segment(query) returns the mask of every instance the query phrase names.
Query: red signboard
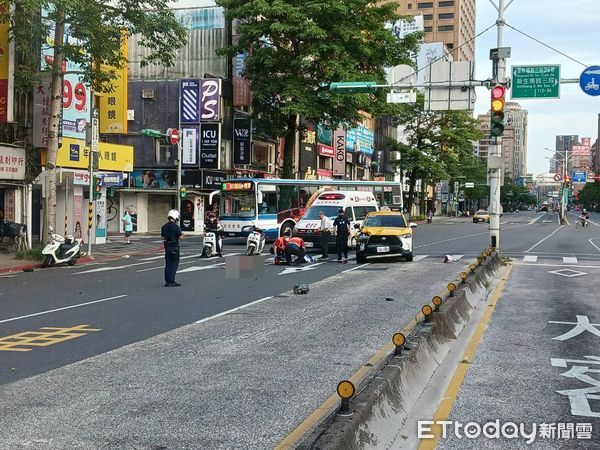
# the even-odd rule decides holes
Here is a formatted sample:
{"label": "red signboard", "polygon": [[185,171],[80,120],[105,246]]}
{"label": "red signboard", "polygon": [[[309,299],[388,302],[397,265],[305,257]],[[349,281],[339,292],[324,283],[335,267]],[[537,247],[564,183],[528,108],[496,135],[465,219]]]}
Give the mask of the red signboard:
{"label": "red signboard", "polygon": [[316,172],[316,174],[320,177],[329,179],[332,178],[333,174],[333,172],[328,170],[322,169],[317,169]]}
{"label": "red signboard", "polygon": [[319,155],[328,157],[332,158],[335,156],[335,152],[334,147],[323,144],[319,144],[317,145],[318,153]]}

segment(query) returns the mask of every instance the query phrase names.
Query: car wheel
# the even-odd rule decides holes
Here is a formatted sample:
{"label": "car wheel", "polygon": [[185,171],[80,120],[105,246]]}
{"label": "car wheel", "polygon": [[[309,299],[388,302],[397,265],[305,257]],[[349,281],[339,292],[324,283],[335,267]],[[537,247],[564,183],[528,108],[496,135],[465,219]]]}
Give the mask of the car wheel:
{"label": "car wheel", "polygon": [[473,223],[477,223],[479,221],[477,219],[473,219]]}
{"label": "car wheel", "polygon": [[294,228],[294,222],[288,221],[289,222],[284,222],[280,230],[280,237],[285,237],[283,236],[292,237]]}
{"label": "car wheel", "polygon": [[357,253],[356,257],[357,263],[362,263],[366,262],[366,257],[362,254]]}
{"label": "car wheel", "polygon": [[412,262],[413,260],[413,255],[411,252],[410,256],[408,256],[405,258],[407,262]]}

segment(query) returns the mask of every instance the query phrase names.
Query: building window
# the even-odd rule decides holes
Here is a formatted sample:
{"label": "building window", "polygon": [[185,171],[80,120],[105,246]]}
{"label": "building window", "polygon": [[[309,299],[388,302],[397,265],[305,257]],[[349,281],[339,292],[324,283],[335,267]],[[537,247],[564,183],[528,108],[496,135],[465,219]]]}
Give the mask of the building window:
{"label": "building window", "polygon": [[447,43],[446,45],[449,51],[450,49],[450,51],[453,50],[454,46],[454,44],[452,43]]}
{"label": "building window", "polygon": [[453,31],[454,29],[454,25],[442,25],[438,26],[438,31]]}
{"label": "building window", "polygon": [[424,3],[419,3],[417,4],[419,9],[422,9],[433,8],[433,2],[426,2]]}
{"label": "building window", "polygon": [[453,7],[454,5],[454,1],[440,1],[439,3],[439,7]]}
{"label": "building window", "polygon": [[408,5],[408,9],[411,10],[412,8],[412,4],[409,3]]}
{"label": "building window", "polygon": [[426,26],[425,28],[424,26],[424,32],[432,32],[433,30],[434,29],[430,26]]}
{"label": "building window", "polygon": [[442,13],[438,14],[438,19],[453,19],[454,17],[454,13]]}
{"label": "building window", "polygon": [[425,14],[424,16],[423,14],[423,19],[426,20],[433,20],[433,14]]}

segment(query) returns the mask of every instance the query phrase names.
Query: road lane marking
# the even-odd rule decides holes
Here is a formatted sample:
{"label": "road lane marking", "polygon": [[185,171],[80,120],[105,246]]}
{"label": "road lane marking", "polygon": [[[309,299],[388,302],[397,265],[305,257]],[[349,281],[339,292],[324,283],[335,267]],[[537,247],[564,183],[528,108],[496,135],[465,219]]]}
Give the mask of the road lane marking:
{"label": "road lane marking", "polygon": [[413,262],[417,262],[428,257],[430,255],[416,255],[418,256],[414,256],[413,261]]}
{"label": "road lane marking", "polygon": [[343,271],[340,273],[348,273],[366,266],[370,265],[370,263],[366,263]]}
{"label": "road lane marking", "polygon": [[298,273],[307,271],[315,269],[317,265],[318,266],[324,264],[324,262],[321,262],[317,263],[313,263],[309,265],[303,266],[296,266],[288,267],[277,275],[281,275],[293,273]]}
{"label": "road lane marking", "polygon": [[530,221],[529,223],[528,221],[528,225],[531,225],[535,223],[541,219],[541,218],[545,216],[546,215],[540,215]]}
{"label": "road lane marking", "polygon": [[587,241],[600,252],[600,246],[599,248],[596,244],[595,245],[593,241],[599,239],[600,239],[600,237],[596,237],[598,238],[591,238]]}
{"label": "road lane marking", "polygon": [[555,230],[549,235],[542,239],[538,242],[528,249],[523,252],[525,253],[529,252],[552,236],[565,226],[563,225],[562,225]]}
{"label": "road lane marking", "polygon": [[132,263],[132,264],[116,266],[104,267],[93,269],[88,270],[80,272],[77,272],[71,275],[76,275],[90,273],[109,271],[121,269],[141,265],[149,264],[153,261],[143,261],[145,262]]}
{"label": "road lane marking", "polygon": [[563,257],[563,263],[566,264],[578,264],[578,260],[577,257]]}
{"label": "road lane marking", "polygon": [[538,258],[538,256],[532,255],[525,255],[522,261],[525,262],[533,263],[537,262]]}
{"label": "road lane marking", "polygon": [[90,325],[84,324],[66,328],[52,327],[42,327],[39,329],[44,331],[27,331],[0,338],[0,351],[28,352],[34,349],[26,347],[44,347],[69,340],[86,335],[90,332],[102,331],[100,329],[86,328]]}
{"label": "road lane marking", "polygon": [[196,320],[195,324],[200,324],[214,319],[220,317],[239,311],[246,308],[263,302],[274,297],[268,296],[240,306],[214,315],[197,321]]}
{"label": "road lane marking", "polygon": [[[572,267],[572,265],[559,264],[545,263],[540,263],[532,264],[520,262],[517,261],[512,264],[523,266],[527,266],[548,267]],[[600,269],[600,265],[582,265],[580,264],[576,267],[581,268]]]}
{"label": "road lane marking", "polygon": [[496,305],[499,300],[512,269],[511,264],[494,291],[481,320],[477,326],[468,344],[461,361],[458,365],[439,405],[433,417],[434,424],[431,427],[431,433],[434,437],[426,440],[422,439],[417,450],[434,450],[441,435],[441,425],[436,425],[443,421],[448,420],[470,366],[473,360],[479,344],[484,334]]}
{"label": "road lane marking", "polygon": [[108,301],[125,297],[127,297],[127,294],[122,294],[120,295],[114,296],[92,301],[68,306],[39,312],[7,319],[0,320],[0,324],[18,320],[31,317],[42,315],[60,311],[94,304]]}
{"label": "road lane marking", "polygon": [[177,274],[199,271],[212,269],[225,265],[225,262],[221,263],[219,263],[206,266],[193,266],[180,270],[177,271]]}

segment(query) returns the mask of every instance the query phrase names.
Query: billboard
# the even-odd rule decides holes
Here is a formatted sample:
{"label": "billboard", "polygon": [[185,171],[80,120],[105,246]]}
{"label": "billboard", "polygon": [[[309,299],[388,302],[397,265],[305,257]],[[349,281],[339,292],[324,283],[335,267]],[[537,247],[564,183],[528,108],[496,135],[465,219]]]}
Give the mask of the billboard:
{"label": "billboard", "polygon": [[[108,71],[115,70],[117,77],[111,81],[113,92],[101,95],[99,105],[99,132],[103,134],[111,134],[118,133],[127,134],[128,131],[127,112],[128,105],[127,100],[128,94],[127,71],[127,62],[123,67],[119,69],[107,66],[104,70]],[[126,58],[128,57],[128,42],[127,33],[123,32],[120,37],[121,51],[122,55]]]}
{"label": "billboard", "polygon": [[[128,172],[133,171],[134,151],[133,146],[114,144],[103,142],[99,142],[98,161],[98,170],[105,171]],[[56,167],[87,169],[89,166],[89,160],[90,148],[85,146],[85,141],[71,138],[63,138],[62,143],[58,150],[56,161]],[[42,165],[46,165],[46,153],[42,152]]]}

